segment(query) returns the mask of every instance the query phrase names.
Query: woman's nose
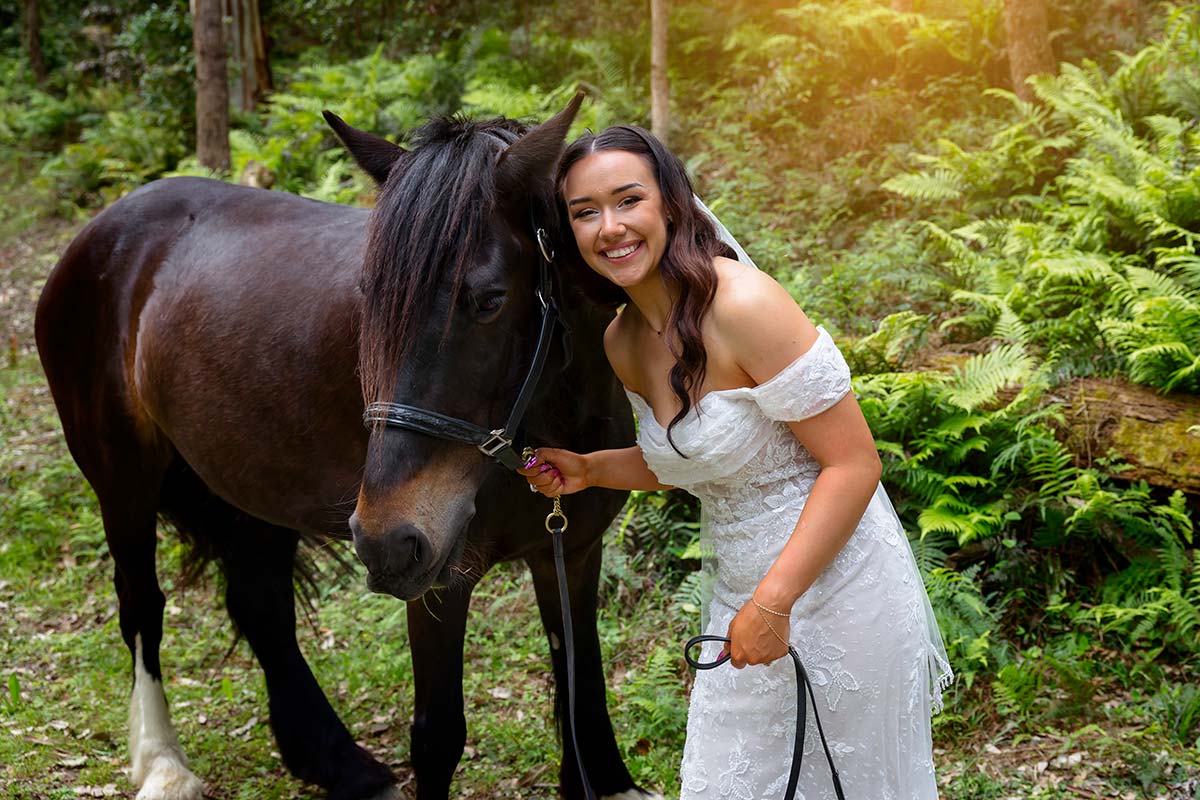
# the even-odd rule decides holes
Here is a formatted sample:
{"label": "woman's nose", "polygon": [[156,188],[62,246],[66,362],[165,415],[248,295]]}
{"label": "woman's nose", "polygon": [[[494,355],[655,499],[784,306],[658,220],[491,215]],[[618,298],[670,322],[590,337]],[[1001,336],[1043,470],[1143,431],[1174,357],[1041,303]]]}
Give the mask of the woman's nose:
{"label": "woman's nose", "polygon": [[625,231],[625,225],[617,218],[617,214],[611,210],[605,210],[601,212],[601,228],[600,233],[603,238],[612,238],[623,235]]}

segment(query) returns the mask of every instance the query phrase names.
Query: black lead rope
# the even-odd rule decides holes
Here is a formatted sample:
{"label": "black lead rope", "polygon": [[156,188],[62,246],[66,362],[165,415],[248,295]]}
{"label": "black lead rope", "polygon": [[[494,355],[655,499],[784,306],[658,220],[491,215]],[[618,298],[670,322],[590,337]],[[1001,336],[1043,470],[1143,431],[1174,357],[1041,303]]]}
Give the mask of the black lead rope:
{"label": "black lead rope", "polygon": [[595,795],[588,779],[576,733],[575,700],[575,688],[576,684],[573,633],[568,585],[566,575],[563,540],[563,534],[567,528],[568,520],[561,508],[561,499],[555,496],[553,510],[546,518],[546,527],[552,536],[553,550],[563,624],[563,642],[567,676],[567,706],[570,734],[580,778],[584,791],[586,800],[595,800]]}
{"label": "black lead rope", "polygon": [[[831,771],[833,785],[838,800],[845,800],[838,771],[835,766],[819,717],[816,700],[810,680],[795,648],[789,645],[788,650],[794,664],[797,680],[797,704],[796,729],[791,769],[784,800],[794,800],[802,763],[808,699],[812,699],[812,711],[823,749]],[[685,645],[684,656],[690,666],[698,670],[714,669],[729,661],[731,657],[728,652],[713,662],[701,662],[692,656],[691,651],[706,642],[720,642],[726,645],[730,644],[730,638],[713,635],[702,635],[691,638]]]}

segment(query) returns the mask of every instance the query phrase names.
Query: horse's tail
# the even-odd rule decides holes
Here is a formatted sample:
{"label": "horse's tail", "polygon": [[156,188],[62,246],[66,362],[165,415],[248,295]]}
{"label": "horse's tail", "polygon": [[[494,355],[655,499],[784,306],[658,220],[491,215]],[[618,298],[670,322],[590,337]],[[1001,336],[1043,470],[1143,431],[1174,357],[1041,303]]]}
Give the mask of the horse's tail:
{"label": "horse's tail", "polygon": [[[204,583],[214,562],[218,561],[223,547],[237,547],[237,542],[231,540],[248,520],[248,515],[214,493],[177,453],[165,475],[160,495],[159,518],[161,523],[174,532],[184,546],[181,562],[181,583],[186,586]],[[339,549],[326,546],[329,542],[325,537],[302,532],[294,566],[294,579],[301,607],[311,625],[314,618],[319,576],[329,571],[329,561],[337,572],[349,572],[353,567]]]}

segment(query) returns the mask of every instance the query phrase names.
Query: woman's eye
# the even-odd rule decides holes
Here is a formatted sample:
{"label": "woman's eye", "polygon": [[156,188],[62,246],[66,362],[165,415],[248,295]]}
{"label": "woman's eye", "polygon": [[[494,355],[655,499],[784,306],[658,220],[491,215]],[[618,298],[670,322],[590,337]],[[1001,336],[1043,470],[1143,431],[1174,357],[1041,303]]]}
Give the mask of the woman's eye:
{"label": "woman's eye", "polygon": [[630,196],[622,200],[620,205],[623,207],[628,207],[633,205],[640,201],[642,198],[635,196]]}
{"label": "woman's eye", "polygon": [[590,209],[582,209],[573,214],[573,219],[579,220],[590,216],[594,214],[594,210]]}

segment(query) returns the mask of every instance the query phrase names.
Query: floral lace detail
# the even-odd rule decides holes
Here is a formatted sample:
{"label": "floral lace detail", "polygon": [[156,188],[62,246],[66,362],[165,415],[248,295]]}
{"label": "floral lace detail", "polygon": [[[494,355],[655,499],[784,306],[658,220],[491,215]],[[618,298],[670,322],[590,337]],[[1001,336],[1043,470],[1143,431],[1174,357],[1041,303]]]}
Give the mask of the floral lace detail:
{"label": "floral lace detail", "polygon": [[849,691],[854,692],[860,689],[858,681],[841,662],[847,651],[830,640],[828,631],[822,626],[813,626],[808,629],[802,629],[798,636],[793,636],[796,645],[814,688],[819,687],[823,688],[829,711],[834,712],[844,692]]}
{"label": "floral lace detail", "polygon": [[[904,531],[880,488],[847,544],[791,610],[790,638],[808,670],[825,730],[848,796],[887,800],[927,800],[937,797],[930,732],[931,680],[948,673],[935,656],[941,638],[923,617],[927,602]],[[784,424],[826,411],[850,391],[850,372],[828,333],[823,330],[812,348],[772,378],[756,387],[709,392],[673,430],[672,438],[688,458],[676,454],[643,398],[630,392],[630,399],[641,421],[638,440],[648,465],[663,482],[684,488],[702,500],[704,511],[703,549],[715,556],[716,572],[706,632],[723,635],[792,534],[821,467]],[[795,727],[796,685],[790,658],[764,666],[698,672],[692,692],[679,800],[764,800],[780,796],[787,782]],[[810,712],[804,759],[797,796],[814,800],[834,797]]]}

